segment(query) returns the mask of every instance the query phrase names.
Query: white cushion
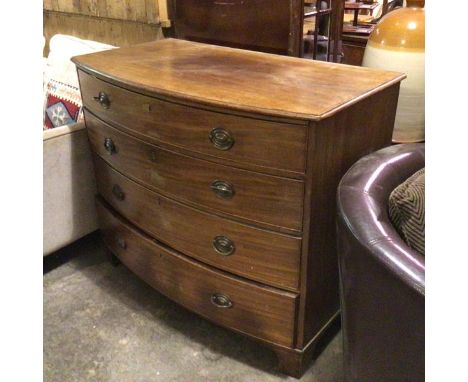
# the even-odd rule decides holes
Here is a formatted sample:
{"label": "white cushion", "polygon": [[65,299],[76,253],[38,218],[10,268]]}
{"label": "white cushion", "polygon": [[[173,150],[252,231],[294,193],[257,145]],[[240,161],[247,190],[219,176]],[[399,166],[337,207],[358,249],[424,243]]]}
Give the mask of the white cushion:
{"label": "white cushion", "polygon": [[49,43],[49,52],[46,69],[44,74],[45,76],[44,82],[47,83],[50,78],[60,82],[79,88],[75,65],[69,60],[74,56],[115,48],[114,46],[90,40],[83,40],[72,36],[57,34],[52,37]]}

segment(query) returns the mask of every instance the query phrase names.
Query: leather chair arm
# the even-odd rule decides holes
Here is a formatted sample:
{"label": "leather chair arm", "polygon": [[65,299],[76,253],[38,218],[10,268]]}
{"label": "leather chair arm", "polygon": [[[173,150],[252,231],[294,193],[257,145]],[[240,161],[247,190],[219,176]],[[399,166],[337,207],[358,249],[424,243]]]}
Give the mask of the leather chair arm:
{"label": "leather chair arm", "polygon": [[425,159],[424,144],[403,144],[385,148],[363,158],[353,165],[340,182],[337,193],[338,214],[341,224],[345,224],[351,233],[371,255],[406,284],[421,294],[425,294],[425,258],[407,245],[393,226],[388,215],[388,199],[391,192],[401,183],[417,171],[425,166]]}

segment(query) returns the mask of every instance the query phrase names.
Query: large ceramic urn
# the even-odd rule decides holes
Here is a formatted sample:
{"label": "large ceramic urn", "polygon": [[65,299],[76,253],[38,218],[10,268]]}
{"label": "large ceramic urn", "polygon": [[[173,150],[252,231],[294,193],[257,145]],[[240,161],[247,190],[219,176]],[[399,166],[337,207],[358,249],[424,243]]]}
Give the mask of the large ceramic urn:
{"label": "large ceramic urn", "polygon": [[406,0],[406,7],[392,11],[383,17],[370,36],[364,53],[363,66],[399,71],[407,74],[407,78],[402,82],[401,86],[393,137],[393,142],[404,143],[425,141],[425,104],[424,100],[425,88],[425,19],[424,0]]}

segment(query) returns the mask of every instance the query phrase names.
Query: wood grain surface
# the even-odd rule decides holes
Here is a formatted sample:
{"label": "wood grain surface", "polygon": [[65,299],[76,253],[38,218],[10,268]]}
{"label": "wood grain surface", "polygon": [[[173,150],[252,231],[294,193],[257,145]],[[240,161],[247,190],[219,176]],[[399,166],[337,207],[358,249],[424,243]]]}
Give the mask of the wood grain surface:
{"label": "wood grain surface", "polygon": [[298,346],[302,348],[315,339],[321,330],[340,309],[336,241],[336,190],[341,179],[348,169],[360,158],[391,144],[391,139],[395,117],[399,84],[395,84],[367,100],[362,101],[324,121],[310,129],[309,141],[308,176],[306,183],[305,210],[309,212],[304,221],[303,252],[301,267],[301,299],[298,316]]}
{"label": "wood grain surface", "polygon": [[73,58],[74,62],[82,69],[127,88],[144,92],[193,101],[208,105],[228,107],[234,109],[270,115],[277,115],[310,120],[319,120],[332,115],[356,102],[400,81],[405,78],[404,74],[374,69],[313,61],[230,48],[172,39],[141,44],[130,48],[122,48]]}
{"label": "wood grain surface", "polygon": [[[129,268],[146,282],[168,297],[193,311],[214,321],[219,324],[263,340],[290,347],[294,346],[295,311],[297,295],[236,278],[198,263],[157,244],[153,240],[137,231],[113,213],[98,199],[97,205],[104,241],[111,251]],[[211,296],[217,293],[228,297],[233,305],[229,308],[221,308],[212,303]]]}
{"label": "wood grain surface", "polygon": [[[98,79],[79,70],[79,78],[84,106],[100,118],[126,132],[137,135],[145,140],[150,140],[157,144],[168,144],[174,149],[182,148],[192,152],[208,155],[224,160],[266,168],[276,168],[302,174],[305,169],[307,130],[306,125],[296,125],[235,116],[228,114],[214,112],[164,101],[126,90]],[[216,128],[221,128],[228,132],[234,140],[233,146],[228,150],[217,149],[209,139],[210,132]],[[109,99],[110,104],[108,108],[104,108],[94,100],[103,91]]]}
{"label": "wood grain surface", "polygon": [[[231,296],[245,296],[249,323],[226,321],[223,317],[206,313],[206,299],[197,301],[188,307],[222,324],[269,343],[278,354],[281,371],[300,378],[316,346],[339,315],[339,291],[335,226],[337,185],[350,166],[363,156],[390,144],[396,112],[401,74],[335,64],[315,62],[176,40],[167,40],[123,49],[74,58],[78,65],[89,135],[96,153],[95,166],[99,194],[107,201],[114,212],[146,234],[177,252],[189,262],[200,263],[214,274],[245,282],[246,289],[229,291],[231,283],[219,283]],[[150,270],[160,268],[151,252],[128,247],[128,266],[159,290],[172,289],[166,284],[160,284]],[[250,285],[291,297],[296,303],[285,302],[285,311],[278,309],[275,301],[271,311],[251,304],[249,293],[261,297]],[[206,189],[211,180],[221,177],[235,187],[236,195],[227,203],[236,203],[236,196],[243,195],[236,206],[214,199]],[[208,138],[213,129],[220,129],[232,144],[224,150],[218,150]],[[194,289],[203,294],[212,285],[211,280],[195,276]],[[223,256],[215,250],[218,235],[232,248],[231,255]],[[103,139],[111,137],[116,149],[110,156],[104,149]],[[191,287],[190,275],[180,271],[180,285]],[[271,326],[262,322],[271,313]],[[186,299],[171,295],[175,300],[185,304]],[[115,238],[112,250],[122,253],[115,245]],[[265,326],[265,330],[258,328],[254,322]],[[284,322],[285,332],[278,326]]]}
{"label": "wood grain surface", "polygon": [[[158,3],[159,0],[94,0],[43,0],[43,9],[50,11],[104,18],[131,21],[145,23],[157,23],[159,10]],[[164,2],[166,0],[160,0]]]}
{"label": "wood grain surface", "polygon": [[56,34],[65,34],[88,40],[96,41],[120,47],[130,46],[135,44],[157,40],[164,37],[160,22],[159,5],[167,0],[43,0],[43,32],[46,42],[43,54],[46,58],[49,53],[49,39]]}
{"label": "wood grain surface", "polygon": [[[272,176],[234,168],[183,155],[148,144],[127,134],[123,133],[100,120],[87,110],[85,115],[88,132],[93,151],[119,171],[155,190],[163,194],[181,201],[216,212],[225,213],[237,218],[266,226],[271,229],[285,228],[299,234],[302,228],[303,199],[304,195],[304,182],[296,180]],[[233,196],[226,198],[218,195],[210,188],[216,180],[228,183],[233,191]],[[111,139],[115,147],[115,151],[110,153],[106,150],[104,143],[106,139]]]}
{"label": "wood grain surface", "polygon": [[[217,267],[245,277],[272,285],[294,290],[298,287],[299,279],[301,238],[277,233],[242,224],[194,209],[151,191],[127,178],[112,168],[98,157],[94,158],[98,191],[111,206],[137,226],[160,241],[185,254]],[[235,252],[229,256],[221,256],[213,249],[213,239],[218,236],[226,236],[235,244]],[[119,200],[112,191],[117,186],[124,194],[124,200]]]}

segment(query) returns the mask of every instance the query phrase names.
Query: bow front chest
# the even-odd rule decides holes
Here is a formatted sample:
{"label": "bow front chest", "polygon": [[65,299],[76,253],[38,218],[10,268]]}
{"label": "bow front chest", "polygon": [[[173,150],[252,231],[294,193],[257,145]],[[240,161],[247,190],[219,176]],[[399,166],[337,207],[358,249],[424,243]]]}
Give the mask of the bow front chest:
{"label": "bow front chest", "polygon": [[397,73],[306,60],[170,39],[72,58],[77,65],[88,133],[93,152],[98,190],[97,205],[103,240],[111,252],[139,277],[176,302],[218,324],[242,333],[271,346],[278,356],[280,370],[296,377],[301,376],[320,337],[339,315],[339,295],[335,238],[335,193],[340,178],[353,163],[364,155],[390,144],[400,83],[404,76]]}

